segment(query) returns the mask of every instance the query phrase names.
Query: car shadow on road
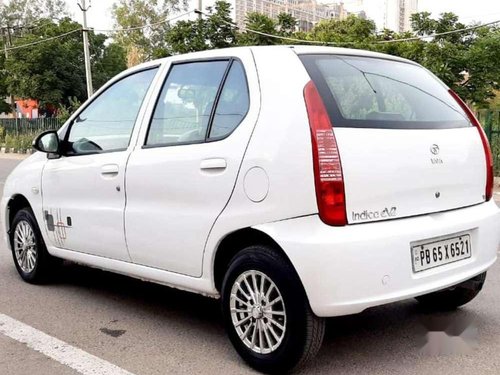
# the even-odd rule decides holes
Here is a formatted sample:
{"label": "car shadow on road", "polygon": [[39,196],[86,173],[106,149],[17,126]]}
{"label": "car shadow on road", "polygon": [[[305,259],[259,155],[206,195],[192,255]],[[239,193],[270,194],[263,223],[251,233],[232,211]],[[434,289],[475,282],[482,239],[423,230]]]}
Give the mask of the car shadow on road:
{"label": "car shadow on road", "polygon": [[[415,369],[420,367],[420,370],[410,371],[405,370],[405,373],[424,373],[432,370],[432,364],[438,356],[448,356],[469,354],[477,344],[477,327],[482,325],[483,317],[471,309],[466,307],[452,311],[435,312],[422,307],[412,299],[366,310],[360,314],[328,319],[327,328],[322,349],[313,364],[303,373],[330,373],[334,370],[341,374],[343,369],[349,373],[358,368],[359,373],[374,374],[402,373],[402,361],[406,369]],[[436,334],[439,339],[435,341]]]}
{"label": "car shadow on road", "polygon": [[[369,309],[360,314],[328,319],[326,332],[323,346],[317,358],[305,369],[303,373],[354,373],[357,368],[362,373],[390,373],[391,364],[395,369],[402,360],[410,364],[419,364],[426,355],[421,350],[426,343],[426,335],[433,321],[444,330],[455,322],[467,322],[476,327],[482,324],[483,317],[468,307],[452,312],[432,313],[421,308],[415,300],[410,300]],[[124,314],[140,314],[141,318],[157,321],[159,317],[181,329],[196,331],[196,336],[223,347],[225,352],[223,360],[238,363],[239,357],[232,350],[224,334],[221,314],[218,300],[131,278],[66,262],[60,275],[52,284],[64,288],[76,288],[85,298],[87,294],[101,302],[111,304]],[[450,333],[460,335],[460,332]]]}
{"label": "car shadow on road", "polygon": [[177,312],[184,314],[193,318],[217,324],[221,323],[221,316],[218,301],[212,298],[207,298],[200,295],[153,283],[140,280],[126,276],[83,266],[69,262],[64,262],[62,269],[56,279],[52,281],[52,285],[57,284],[61,286],[71,286],[81,288],[83,293],[88,292],[101,297],[108,298],[115,303],[123,304],[122,308],[144,309],[144,313],[151,312],[156,315],[162,311],[167,315]]}

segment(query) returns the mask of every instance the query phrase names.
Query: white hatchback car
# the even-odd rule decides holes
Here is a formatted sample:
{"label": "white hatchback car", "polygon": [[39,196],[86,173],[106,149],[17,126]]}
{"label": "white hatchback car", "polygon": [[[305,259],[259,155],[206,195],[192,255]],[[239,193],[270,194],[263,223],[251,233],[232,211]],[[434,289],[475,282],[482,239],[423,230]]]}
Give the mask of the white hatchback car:
{"label": "white hatchback car", "polygon": [[86,102],[58,132],[48,131],[34,141],[38,152],[16,167],[6,182],[2,202],[8,244],[21,277],[28,282],[40,282],[53,273],[60,258],[221,299],[227,332],[238,353],[254,368],[268,372],[282,372],[304,363],[319,350],[324,332],[324,318],[360,312],[370,307],[414,297],[432,308],[454,308],[472,300],[480,292],[488,268],[496,261],[499,238],[498,208],[491,199],[493,178],[491,151],[480,125],[466,105],[438,79],[420,65],[397,57],[358,50],[299,46],[230,48],[177,56],[140,65],[117,76]]}

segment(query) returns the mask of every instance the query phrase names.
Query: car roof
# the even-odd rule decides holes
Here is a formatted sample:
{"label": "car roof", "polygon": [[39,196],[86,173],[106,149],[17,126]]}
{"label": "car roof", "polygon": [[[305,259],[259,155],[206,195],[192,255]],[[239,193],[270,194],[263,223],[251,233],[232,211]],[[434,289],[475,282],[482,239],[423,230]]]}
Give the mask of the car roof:
{"label": "car roof", "polygon": [[[214,54],[213,50],[208,50],[183,54],[174,56],[182,56],[188,59],[196,59],[209,58],[215,55],[220,57],[225,51],[229,55],[237,50],[255,50],[278,49],[291,49],[299,55],[304,54],[328,54],[350,56],[369,57],[408,63],[418,65],[418,64],[410,60],[387,54],[358,49],[345,48],[321,46],[297,45],[274,45],[272,46],[246,46],[217,49],[217,54]],[[172,57],[165,57],[165,58],[149,61],[134,67],[130,70],[142,69],[158,65],[170,59]]]}
{"label": "car roof", "polygon": [[409,63],[416,64],[416,63],[410,60],[406,59],[400,57],[387,54],[376,52],[360,49],[346,48],[334,47],[320,46],[298,45],[292,45],[288,47],[293,49],[297,54],[330,54],[337,55],[366,57],[377,58],[396,61]]}

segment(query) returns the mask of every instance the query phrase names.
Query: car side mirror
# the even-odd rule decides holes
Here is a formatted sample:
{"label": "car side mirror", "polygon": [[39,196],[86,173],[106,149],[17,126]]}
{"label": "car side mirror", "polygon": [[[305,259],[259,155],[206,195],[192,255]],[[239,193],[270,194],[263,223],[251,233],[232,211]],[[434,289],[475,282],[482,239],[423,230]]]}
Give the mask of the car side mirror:
{"label": "car side mirror", "polygon": [[33,143],[33,148],[38,151],[45,153],[52,154],[59,154],[60,147],[60,143],[58,135],[55,130],[49,130],[38,135],[35,139]]}

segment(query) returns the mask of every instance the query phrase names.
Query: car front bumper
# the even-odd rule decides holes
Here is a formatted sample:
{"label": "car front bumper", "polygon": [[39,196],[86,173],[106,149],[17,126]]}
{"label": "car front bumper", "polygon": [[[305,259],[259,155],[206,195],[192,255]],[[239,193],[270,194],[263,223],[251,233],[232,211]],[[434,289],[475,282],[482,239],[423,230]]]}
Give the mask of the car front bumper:
{"label": "car front bumper", "polygon": [[[450,211],[394,220],[336,227],[325,225],[316,214],[309,216],[260,225],[253,227],[270,235],[282,248],[294,266],[303,284],[313,312],[318,316],[327,317],[358,313],[368,308],[425,294],[455,285],[487,270],[496,261],[500,235],[500,214],[495,202],[491,201],[483,204]],[[410,246],[411,242],[451,235],[465,231],[471,232],[472,252],[471,258],[417,273],[413,273]]]}

